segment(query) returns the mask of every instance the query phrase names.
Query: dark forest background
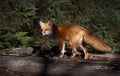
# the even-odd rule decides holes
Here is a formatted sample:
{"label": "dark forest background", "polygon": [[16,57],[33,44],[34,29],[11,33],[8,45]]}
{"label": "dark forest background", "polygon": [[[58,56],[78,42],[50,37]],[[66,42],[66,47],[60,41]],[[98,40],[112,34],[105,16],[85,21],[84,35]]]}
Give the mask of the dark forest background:
{"label": "dark forest background", "polygon": [[45,22],[49,20],[56,24],[68,24],[72,23],[79,24],[84,27],[86,28],[98,37],[103,41],[109,45],[113,48],[113,51],[120,51],[120,7],[120,1],[118,0],[0,0],[0,49],[12,48],[19,47],[26,47],[32,45],[30,44],[36,40],[37,40],[38,35],[38,29],[40,28],[38,24],[39,20],[41,20]]}

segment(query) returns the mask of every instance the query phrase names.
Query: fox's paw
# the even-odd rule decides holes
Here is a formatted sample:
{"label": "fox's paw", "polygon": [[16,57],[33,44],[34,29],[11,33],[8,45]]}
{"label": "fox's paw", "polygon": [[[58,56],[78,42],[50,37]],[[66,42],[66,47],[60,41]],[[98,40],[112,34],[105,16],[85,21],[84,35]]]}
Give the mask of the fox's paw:
{"label": "fox's paw", "polygon": [[90,59],[89,58],[89,55],[87,53],[84,58],[86,60]]}
{"label": "fox's paw", "polygon": [[69,57],[72,59],[74,59],[76,55],[77,54],[73,54]]}
{"label": "fox's paw", "polygon": [[58,57],[59,58],[67,58],[66,54],[65,56],[64,53],[61,53]]}
{"label": "fox's paw", "polygon": [[62,53],[57,57],[59,58],[63,58],[64,57],[64,53]]}

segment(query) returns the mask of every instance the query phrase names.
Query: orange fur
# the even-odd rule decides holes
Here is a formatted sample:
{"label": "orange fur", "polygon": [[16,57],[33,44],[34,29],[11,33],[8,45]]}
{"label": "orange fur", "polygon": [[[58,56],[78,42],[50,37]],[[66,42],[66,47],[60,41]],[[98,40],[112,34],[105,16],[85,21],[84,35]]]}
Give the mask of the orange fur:
{"label": "orange fur", "polygon": [[79,43],[82,50],[84,51],[85,55],[85,59],[88,59],[88,53],[86,47],[84,46],[84,42],[89,44],[94,47],[94,48],[103,52],[111,52],[111,48],[107,45],[101,41],[94,35],[84,28],[82,26],[78,25],[54,25],[50,22],[45,23],[41,22],[40,21],[40,25],[42,30],[42,34],[45,35],[50,35],[54,37],[58,42],[60,47],[61,53],[60,57],[63,57],[65,50],[65,43],[63,42],[68,41],[69,41],[69,42],[71,46],[73,51],[73,56],[72,54],[71,58],[74,58],[78,52],[77,53],[76,46],[78,43]]}

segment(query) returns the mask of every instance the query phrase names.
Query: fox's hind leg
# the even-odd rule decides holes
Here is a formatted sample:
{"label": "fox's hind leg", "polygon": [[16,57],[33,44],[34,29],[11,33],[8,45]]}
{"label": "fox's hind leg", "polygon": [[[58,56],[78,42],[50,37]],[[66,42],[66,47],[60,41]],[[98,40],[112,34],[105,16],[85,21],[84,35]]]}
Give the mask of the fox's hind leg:
{"label": "fox's hind leg", "polygon": [[82,53],[79,53],[76,49],[77,42],[74,42],[74,41],[70,43],[72,48],[72,52],[71,59],[75,59],[74,58],[77,54],[80,55]]}
{"label": "fox's hind leg", "polygon": [[83,41],[84,37],[82,35],[82,38],[80,40],[80,46],[82,50],[83,50],[85,55],[84,58],[85,59],[89,59],[88,52]]}

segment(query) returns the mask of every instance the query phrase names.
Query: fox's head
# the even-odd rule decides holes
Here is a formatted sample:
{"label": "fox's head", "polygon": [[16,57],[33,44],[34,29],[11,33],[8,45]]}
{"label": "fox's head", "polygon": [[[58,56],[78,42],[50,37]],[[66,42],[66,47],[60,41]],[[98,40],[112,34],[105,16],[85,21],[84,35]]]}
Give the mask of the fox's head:
{"label": "fox's head", "polygon": [[52,33],[52,24],[49,20],[47,23],[43,23],[41,20],[39,23],[41,28],[41,32],[43,36],[46,35],[51,35]]}

